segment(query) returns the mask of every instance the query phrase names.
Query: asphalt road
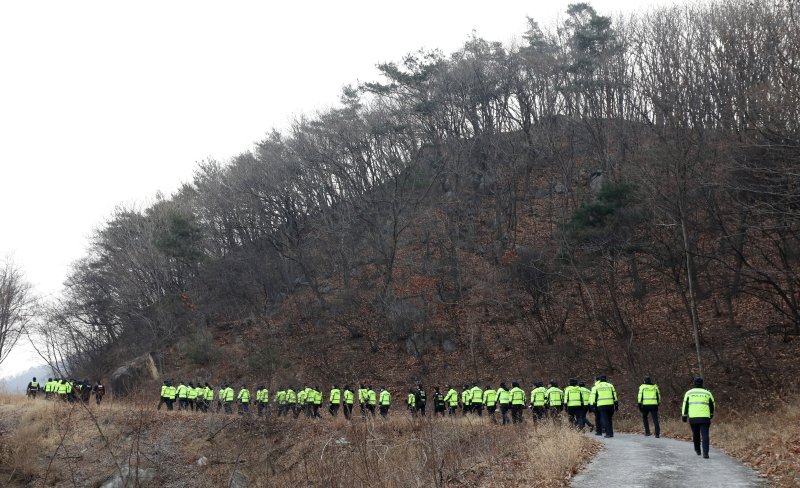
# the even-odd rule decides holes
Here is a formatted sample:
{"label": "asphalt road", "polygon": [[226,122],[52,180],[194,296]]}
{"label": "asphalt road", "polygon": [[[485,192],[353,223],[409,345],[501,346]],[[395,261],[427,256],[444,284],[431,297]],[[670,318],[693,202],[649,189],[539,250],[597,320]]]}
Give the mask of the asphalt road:
{"label": "asphalt road", "polygon": [[574,488],[624,487],[628,488],[639,487],[655,488],[678,487],[764,487],[769,486],[755,471],[712,447],[709,460],[695,454],[692,444],[688,442],[664,438],[645,437],[641,435],[625,434],[615,434],[614,438],[609,439],[594,437],[604,441],[605,447],[570,484]]}

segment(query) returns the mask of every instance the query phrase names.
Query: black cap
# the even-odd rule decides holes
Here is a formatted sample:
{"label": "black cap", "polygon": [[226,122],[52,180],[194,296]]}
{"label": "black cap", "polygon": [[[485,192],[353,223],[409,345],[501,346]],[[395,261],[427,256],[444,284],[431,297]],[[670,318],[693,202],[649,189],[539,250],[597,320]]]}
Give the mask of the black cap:
{"label": "black cap", "polygon": [[693,383],[695,387],[702,387],[704,383],[704,381],[702,377],[701,377],[698,376],[693,379]]}
{"label": "black cap", "polygon": [[569,381],[569,384],[572,386],[576,386],[578,382],[577,383],[577,379],[573,378],[572,377]]}
{"label": "black cap", "polygon": [[646,384],[651,384],[652,382],[651,378],[650,376],[646,376],[643,382]]}

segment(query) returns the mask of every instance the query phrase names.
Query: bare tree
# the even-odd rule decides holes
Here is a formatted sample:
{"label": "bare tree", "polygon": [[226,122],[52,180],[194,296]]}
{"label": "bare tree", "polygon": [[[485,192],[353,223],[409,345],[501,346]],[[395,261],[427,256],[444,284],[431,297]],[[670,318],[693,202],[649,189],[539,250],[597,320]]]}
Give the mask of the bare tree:
{"label": "bare tree", "polygon": [[22,334],[35,315],[36,300],[33,294],[31,286],[26,280],[22,271],[12,260],[6,259],[0,269],[0,365],[4,362]]}

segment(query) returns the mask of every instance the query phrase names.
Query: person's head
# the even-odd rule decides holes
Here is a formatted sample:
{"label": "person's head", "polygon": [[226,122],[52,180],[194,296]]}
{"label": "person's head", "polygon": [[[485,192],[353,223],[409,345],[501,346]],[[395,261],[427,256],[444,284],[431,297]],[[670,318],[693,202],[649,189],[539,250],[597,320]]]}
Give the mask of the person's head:
{"label": "person's head", "polygon": [[364,384],[362,383],[363,384],[359,384],[359,388],[361,389],[364,389]]}
{"label": "person's head", "polygon": [[643,382],[646,384],[652,384],[652,380],[650,376],[645,376]]}
{"label": "person's head", "polygon": [[537,386],[535,387],[543,387],[543,382],[541,381],[537,381],[535,385]]}
{"label": "person's head", "polygon": [[551,380],[550,382],[550,386],[553,387],[558,387],[558,383],[555,380]]}
{"label": "person's head", "polygon": [[436,386],[434,390],[437,394],[440,390],[438,386]]}
{"label": "person's head", "polygon": [[333,384],[333,389],[338,389],[338,387],[339,389],[338,384]]}
{"label": "person's head", "polygon": [[463,387],[463,389],[468,389],[469,387],[469,385],[468,384],[464,384]]}
{"label": "person's head", "polygon": [[52,382],[54,380],[52,378],[48,378],[48,382]]}
{"label": "person's head", "polygon": [[512,388],[517,388],[519,387],[519,383],[517,381],[513,381],[512,384]]}
{"label": "person's head", "polygon": [[702,377],[698,376],[693,379],[693,385],[696,387],[702,387],[704,383],[704,381]]}
{"label": "person's head", "polygon": [[578,385],[580,387],[584,387],[586,386],[584,382],[579,382]]}
{"label": "person's head", "polygon": [[607,376],[605,374],[602,374],[598,375],[598,380],[602,382],[608,381],[607,380]]}
{"label": "person's head", "polygon": [[488,390],[490,389],[490,385],[486,385],[484,389],[484,390]]}
{"label": "person's head", "polygon": [[503,382],[500,383],[500,388],[506,390],[507,388],[506,384]]}
{"label": "person's head", "polygon": [[577,386],[578,380],[574,378],[572,378],[569,380],[569,384],[572,386]]}
{"label": "person's head", "polygon": [[368,387],[368,389],[372,390],[373,388],[371,384],[369,384]]}
{"label": "person's head", "polygon": [[420,383],[417,385],[419,390],[422,390],[423,389],[423,385],[424,384]]}
{"label": "person's head", "polygon": [[34,377],[33,376],[32,381],[37,381],[36,377]]}
{"label": "person's head", "polygon": [[450,389],[451,389],[451,384],[447,384],[446,383],[445,388]]}
{"label": "person's head", "polygon": [[414,393],[414,388],[410,388],[409,391],[409,393]]}

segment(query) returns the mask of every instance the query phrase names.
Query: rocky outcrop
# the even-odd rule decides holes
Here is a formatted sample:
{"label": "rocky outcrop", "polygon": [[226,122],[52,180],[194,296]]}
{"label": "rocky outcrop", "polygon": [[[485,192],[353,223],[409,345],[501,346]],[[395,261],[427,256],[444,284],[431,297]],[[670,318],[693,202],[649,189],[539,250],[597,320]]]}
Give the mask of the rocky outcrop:
{"label": "rocky outcrop", "polygon": [[111,376],[111,383],[112,393],[116,396],[124,396],[132,392],[140,382],[151,379],[159,379],[160,375],[152,355],[148,353],[138,357],[115,370]]}

